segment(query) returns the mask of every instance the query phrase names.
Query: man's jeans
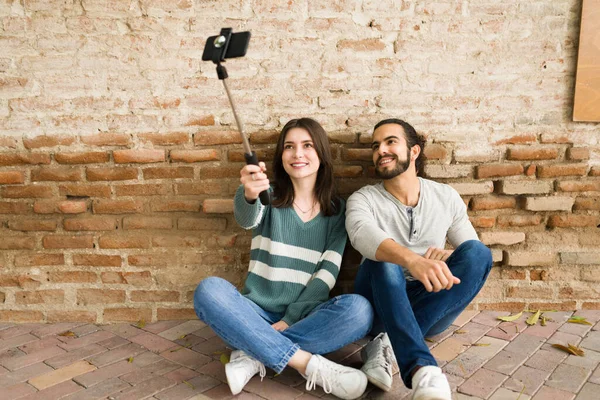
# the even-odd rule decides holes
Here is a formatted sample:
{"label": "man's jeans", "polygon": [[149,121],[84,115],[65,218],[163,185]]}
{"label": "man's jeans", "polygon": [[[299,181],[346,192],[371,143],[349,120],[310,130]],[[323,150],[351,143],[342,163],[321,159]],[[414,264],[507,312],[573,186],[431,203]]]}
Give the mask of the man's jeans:
{"label": "man's jeans", "polygon": [[378,262],[366,259],[361,265],[355,281],[355,292],[364,296],[373,304],[375,310],[374,335],[384,330],[388,333],[400,370],[403,381],[407,387],[411,388],[411,372],[416,366],[438,365],[423,338],[444,332],[478,293],[484,284],[492,265],[491,251],[478,240],[470,240],[461,244],[446,261],[453,275],[460,279],[461,283],[453,286],[450,290],[442,290],[436,293],[426,291],[422,283],[418,281],[407,281],[401,267],[393,263]]}
{"label": "man's jeans", "polygon": [[318,306],[307,316],[282,332],[277,331],[270,325],[281,320],[283,314],[267,312],[251,301],[242,296],[234,286],[226,280],[216,277],[209,277],[200,282],[194,294],[194,307],[198,318],[211,327],[219,337],[225,341],[232,348],[242,350],[278,373],[282,371],[288,363],[290,358],[300,349],[315,354],[325,354],[336,350],[363,337],[371,330],[373,319],[372,305],[363,297],[353,294],[337,296]]}

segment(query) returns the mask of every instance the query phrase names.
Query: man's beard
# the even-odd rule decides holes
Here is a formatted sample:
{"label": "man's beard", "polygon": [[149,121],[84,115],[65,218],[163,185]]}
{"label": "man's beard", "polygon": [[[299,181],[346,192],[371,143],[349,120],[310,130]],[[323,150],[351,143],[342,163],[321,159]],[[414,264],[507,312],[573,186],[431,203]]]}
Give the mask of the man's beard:
{"label": "man's beard", "polygon": [[[404,161],[399,160],[398,156],[394,154],[394,158],[396,162],[396,166],[392,169],[383,170],[376,166],[375,170],[376,176],[384,180],[388,180],[396,177],[403,173],[408,169],[410,165],[410,161],[409,154],[407,154],[407,159]],[[377,161],[377,165],[379,165],[379,160],[384,157],[380,157]]]}

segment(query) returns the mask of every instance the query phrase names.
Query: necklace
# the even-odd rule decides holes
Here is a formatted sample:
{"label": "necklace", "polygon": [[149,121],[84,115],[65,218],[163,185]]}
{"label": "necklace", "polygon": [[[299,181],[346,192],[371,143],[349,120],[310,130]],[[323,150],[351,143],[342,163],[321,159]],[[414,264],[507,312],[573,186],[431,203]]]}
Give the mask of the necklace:
{"label": "necklace", "polygon": [[305,211],[301,208],[300,208],[298,204],[294,201],[293,203],[297,208],[300,211],[304,214],[308,213],[313,211],[316,203],[314,201],[313,203],[310,209],[309,209]]}

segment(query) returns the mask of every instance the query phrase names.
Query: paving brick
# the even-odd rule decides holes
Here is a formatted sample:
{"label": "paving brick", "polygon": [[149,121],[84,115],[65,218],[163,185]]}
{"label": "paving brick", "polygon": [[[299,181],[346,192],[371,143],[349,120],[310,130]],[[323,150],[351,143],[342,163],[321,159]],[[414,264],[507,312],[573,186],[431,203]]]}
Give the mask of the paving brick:
{"label": "paving brick", "polygon": [[155,334],[148,332],[144,332],[139,335],[128,338],[131,342],[139,344],[143,346],[147,349],[156,353],[160,353],[177,345],[171,341],[163,338]]}
{"label": "paving brick", "polygon": [[543,386],[536,394],[531,400],[571,400],[575,398],[575,395],[566,391],[551,387]]}
{"label": "paving brick", "polygon": [[525,365],[529,367],[548,372],[552,372],[561,362],[567,358],[567,354],[540,349],[525,362]]}
{"label": "paving brick", "polygon": [[0,351],[3,350],[14,347],[18,347],[39,340],[36,336],[29,334],[31,333],[26,333],[26,334],[15,336],[0,340]]}
{"label": "paving brick", "polygon": [[152,396],[176,385],[176,383],[164,377],[157,377],[153,379],[145,381],[137,385],[124,390],[112,396],[116,400],[137,400]]}
{"label": "paving brick", "polygon": [[7,387],[2,387],[2,398],[5,399],[15,400],[23,397],[30,394],[37,392],[35,388],[30,385],[26,383],[22,383]]}
{"label": "paving brick", "polygon": [[478,341],[477,340],[476,345],[469,348],[466,353],[478,356],[487,359],[491,359],[507,345],[507,341],[485,336]]}
{"label": "paving brick", "polygon": [[454,332],[453,339],[465,344],[472,344],[476,342],[484,336],[487,332],[491,330],[491,327],[484,325],[478,324],[473,322],[469,322],[459,329],[465,333],[457,334],[456,331]]}
{"label": "paving brick", "polygon": [[63,343],[59,346],[67,351],[71,351],[88,346],[88,345],[100,342],[111,338],[117,336],[111,332],[105,331],[98,331],[89,334],[82,337],[66,337],[62,338]]}
{"label": "paving brick", "polygon": [[52,346],[39,351],[23,356],[4,361],[3,361],[2,365],[6,368],[12,371],[32,365],[49,359],[60,354],[64,354],[66,352],[64,350],[56,346]]}
{"label": "paving brick", "polygon": [[592,326],[580,324],[568,323],[564,323],[559,327],[558,331],[561,332],[575,335],[583,337],[584,336],[592,329]]}
{"label": "paving brick", "polygon": [[597,367],[593,374],[590,376],[589,381],[593,383],[600,384],[600,367]]}
{"label": "paving brick", "polygon": [[102,329],[112,332],[121,337],[127,339],[127,338],[141,334],[144,331],[127,323],[120,323],[118,324],[111,324],[103,326]]}
{"label": "paving brick", "polygon": [[465,347],[464,344],[452,338],[448,338],[436,346],[431,352],[434,357],[438,360],[446,361],[450,361],[452,360],[461,353],[465,351]]}
{"label": "paving brick", "polygon": [[73,378],[74,381],[87,388],[98,384],[102,382],[132,372],[138,368],[133,363],[129,363],[127,359],[122,361],[118,362]]}
{"label": "paving brick", "polygon": [[245,386],[244,390],[262,397],[269,399],[288,400],[286,399],[292,400],[299,396],[302,392],[296,389],[281,384],[270,379],[265,379],[261,382],[260,377],[256,376]]}
{"label": "paving brick", "polygon": [[527,327],[526,334],[540,337],[544,338],[548,338],[554,334],[560,326],[560,324],[553,322],[547,322],[545,326],[538,325]]}
{"label": "paving brick", "polygon": [[66,322],[64,323],[58,323],[45,325],[31,331],[31,335],[32,334],[40,338],[45,338],[43,337],[54,335],[68,331],[69,331],[78,326],[83,325],[80,323],[76,323]]}
{"label": "paving brick", "polygon": [[486,310],[481,312],[470,321],[476,323],[483,325],[494,327],[498,325],[501,321],[496,318],[500,316],[506,315],[506,312],[500,311],[490,311]]}
{"label": "paving brick", "polygon": [[11,326],[7,328],[0,331],[0,340],[8,339],[9,338],[23,335],[28,334],[33,330],[40,327],[40,324],[23,324],[21,325]]}
{"label": "paving brick", "polygon": [[71,364],[77,361],[81,360],[100,354],[105,353],[106,349],[96,344],[91,344],[91,345],[66,353],[51,358],[45,361],[46,363],[54,368],[60,368]]}
{"label": "paving brick", "polygon": [[181,382],[185,380],[189,380],[199,375],[199,373],[193,370],[183,367],[179,368],[164,375],[164,376],[171,380],[175,382]]}
{"label": "paving brick", "polygon": [[600,353],[592,350],[586,349],[584,357],[573,355],[568,355],[563,363],[569,365],[578,366],[586,369],[593,370],[600,364]]}
{"label": "paving brick", "polygon": [[93,324],[85,324],[71,329],[70,331],[74,333],[77,337],[81,337],[97,331],[100,331],[101,329],[102,328],[97,325]]}
{"label": "paving brick", "polygon": [[528,357],[528,354],[518,353],[514,353],[503,350],[486,363],[484,367],[489,370],[495,371],[506,375],[510,375],[520,367],[525,361]]}
{"label": "paving brick", "polygon": [[79,361],[70,365],[47,373],[43,375],[37,376],[29,380],[28,383],[41,391],[47,388],[72,379],[72,378],[92,371],[97,368],[86,361]]}
{"label": "paving brick", "polygon": [[198,353],[189,349],[181,348],[181,350],[176,349],[174,350],[168,350],[160,354],[160,356],[179,364],[194,370],[197,370],[204,365],[211,361],[211,358]]}
{"label": "paving brick", "polygon": [[[226,378],[224,365],[219,361],[215,360],[205,365],[197,370],[203,374],[208,375],[220,381],[225,383],[227,382]],[[296,373],[296,371],[290,368],[286,368],[281,375],[285,375],[289,373],[293,373],[296,377],[300,375]]]}
{"label": "paving brick", "polygon": [[[581,342],[582,338],[578,336],[562,332],[556,332],[550,337],[544,345],[542,349],[549,350],[552,344],[560,344],[565,345],[570,344],[577,345]],[[556,349],[551,348],[555,351]]]}
{"label": "paving brick", "polygon": [[591,383],[586,383],[578,394],[576,398],[576,400],[597,400],[599,396],[600,392],[600,385],[595,384]]}
{"label": "paving brick", "polygon": [[520,400],[529,400],[531,397],[528,395],[523,393],[517,392],[512,391],[505,388],[501,387],[488,399],[491,400],[514,400],[518,398]]}
{"label": "paving brick", "polygon": [[479,311],[475,310],[465,310],[455,319],[452,325],[456,326],[461,327],[468,322],[470,322],[472,318],[479,314]]}
{"label": "paving brick", "polygon": [[499,339],[511,341],[513,339],[527,328],[524,317],[514,322],[503,322],[496,327],[487,332],[486,336],[494,337]]}
{"label": "paving brick", "polygon": [[114,337],[98,342],[98,344],[110,350],[132,343],[130,341],[119,336],[115,335]]}
{"label": "paving brick", "polygon": [[39,339],[36,341],[28,343],[19,347],[20,350],[27,354],[30,354],[44,349],[52,346],[62,344],[55,336],[51,336],[43,339]]}
{"label": "paving brick", "polygon": [[442,368],[446,373],[465,378],[467,378],[484,365],[488,360],[485,358],[475,355],[471,354],[463,353]]}
{"label": "paving brick", "polygon": [[591,373],[590,371],[583,368],[574,366],[561,364],[556,369],[551,375],[549,379],[546,381],[546,385],[570,392],[575,393],[581,388]]}
{"label": "paving brick", "polygon": [[144,347],[134,343],[132,343],[103,353],[88,359],[91,363],[99,367],[115,363],[119,361],[133,357],[145,351]]}
{"label": "paving brick", "polygon": [[210,327],[206,326],[196,331],[192,332],[192,334],[202,338],[207,339],[214,337],[216,334]]}
{"label": "paving brick", "polygon": [[525,366],[522,366],[510,377],[506,380],[502,386],[508,389],[518,392],[522,392],[529,395],[533,395],[544,383],[545,379],[550,375],[550,372],[536,369]]}
{"label": "paving brick", "polygon": [[538,337],[524,334],[520,334],[511,342],[503,349],[506,351],[519,354],[519,353],[524,354],[530,355],[534,353],[543,343],[543,339]]}
{"label": "paving brick", "polygon": [[41,362],[36,364],[23,368],[13,372],[8,372],[0,376],[0,388],[9,387],[28,380],[33,377],[44,374],[53,370],[51,367]]}
{"label": "paving brick", "polygon": [[92,387],[82,391],[81,391],[60,399],[63,400],[90,400],[103,399],[110,395],[127,389],[131,387],[128,383],[122,381],[118,378],[114,377],[104,381]]}
{"label": "paving brick", "polygon": [[192,396],[209,390],[221,384],[218,380],[210,377],[201,375],[181,383],[178,385],[155,395],[156,398],[162,400],[178,400],[187,399]]}
{"label": "paving brick", "polygon": [[155,323],[149,324],[142,328],[144,330],[151,333],[158,334],[181,324],[185,323],[185,321],[177,320],[168,320],[164,321],[159,321]]}
{"label": "paving brick", "polygon": [[178,325],[177,325],[158,334],[164,338],[173,341],[180,338],[185,335],[192,333],[207,326],[201,321],[188,321]]}
{"label": "paving brick", "polygon": [[139,354],[133,358],[133,365],[137,367],[137,368],[141,368],[158,362],[164,360],[161,356],[149,351],[146,351],[140,354]]}
{"label": "paving brick", "polygon": [[484,398],[488,398],[494,391],[499,388],[503,381],[507,378],[505,375],[492,371],[484,369],[481,369],[476,372],[458,388],[459,392],[470,395]]}
{"label": "paving brick", "polygon": [[194,346],[207,340],[207,339],[197,336],[193,334],[187,334],[189,335],[185,335],[182,339],[178,339],[173,342],[181,346],[188,348],[190,348]]}
{"label": "paving brick", "polygon": [[18,400],[49,400],[60,399],[68,395],[81,391],[83,388],[72,381],[67,381],[51,387],[42,391],[36,392],[22,398]]}
{"label": "paving brick", "polygon": [[588,333],[580,343],[580,347],[597,351],[600,351],[600,331],[593,331]]}
{"label": "paving brick", "polygon": [[235,396],[232,395],[228,385],[226,384],[222,384],[202,394],[203,395],[207,397],[205,398],[216,400],[222,400],[231,399]]}
{"label": "paving brick", "polygon": [[161,376],[173,371],[179,368],[179,365],[169,361],[162,359],[156,363],[150,364],[135,370],[131,372],[124,375],[120,376],[120,379],[131,384],[131,385],[135,385],[148,379],[153,379],[159,376]]}

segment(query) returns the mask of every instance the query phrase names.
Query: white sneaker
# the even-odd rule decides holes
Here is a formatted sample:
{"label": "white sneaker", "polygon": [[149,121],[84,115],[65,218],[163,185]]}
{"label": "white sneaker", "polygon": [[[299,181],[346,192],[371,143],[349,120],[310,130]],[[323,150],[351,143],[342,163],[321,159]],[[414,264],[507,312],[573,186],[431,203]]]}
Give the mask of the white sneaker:
{"label": "white sneaker", "polygon": [[340,399],[351,400],[360,397],[364,392],[366,388],[368,380],[364,373],[359,370],[337,364],[319,355],[312,355],[306,368],[306,374],[305,378],[307,379],[306,390],[312,390],[317,385],[321,386],[326,394],[332,394]]}
{"label": "white sneaker", "polygon": [[440,368],[436,366],[423,366],[414,375],[412,379],[413,395],[411,400],[452,400],[451,390],[447,379]]}
{"label": "white sneaker", "polygon": [[262,363],[240,350],[234,350],[231,354],[229,363],[224,366],[228,384],[233,395],[239,394],[251,378],[259,372],[260,372],[261,382],[267,373],[265,367]]}
{"label": "white sneaker", "polygon": [[366,375],[369,381],[374,385],[387,392],[391,389],[393,378],[392,364],[395,359],[391,345],[388,336],[385,332],[378,335],[361,350],[361,357],[364,361],[364,365],[361,369]]}

